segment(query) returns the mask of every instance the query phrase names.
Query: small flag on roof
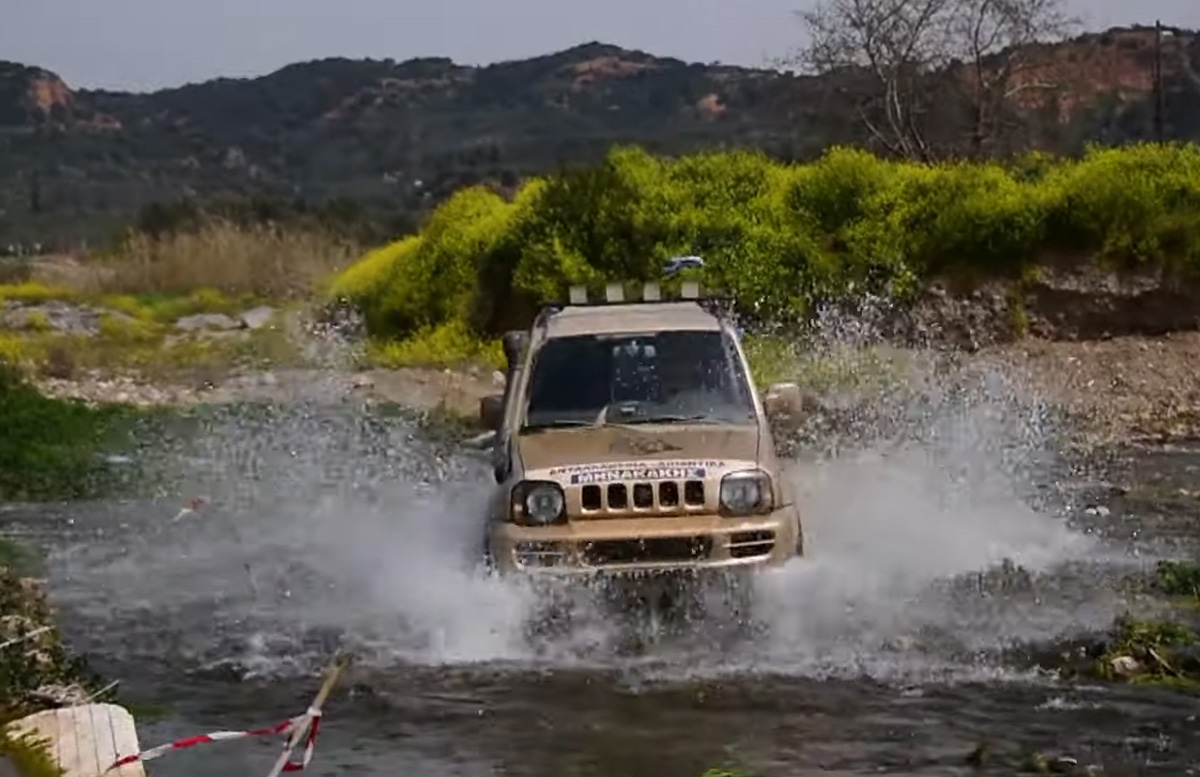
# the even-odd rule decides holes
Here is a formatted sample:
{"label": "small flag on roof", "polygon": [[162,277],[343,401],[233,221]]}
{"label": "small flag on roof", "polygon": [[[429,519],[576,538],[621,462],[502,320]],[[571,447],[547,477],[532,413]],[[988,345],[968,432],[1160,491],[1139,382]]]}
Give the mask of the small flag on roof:
{"label": "small flag on roof", "polygon": [[671,277],[683,270],[688,269],[701,269],[705,266],[703,258],[697,256],[691,255],[672,258],[666,262],[663,268],[663,275],[667,277]]}

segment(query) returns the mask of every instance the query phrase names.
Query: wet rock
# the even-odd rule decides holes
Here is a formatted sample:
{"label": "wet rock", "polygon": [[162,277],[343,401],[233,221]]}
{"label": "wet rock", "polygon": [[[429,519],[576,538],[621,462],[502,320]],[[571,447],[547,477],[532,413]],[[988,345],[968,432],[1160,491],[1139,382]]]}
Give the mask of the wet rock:
{"label": "wet rock", "polygon": [[1032,753],[1024,761],[1022,765],[1022,771],[1043,774],[1071,774],[1080,775],[1093,773],[1093,769],[1089,767],[1080,767],[1078,759],[1068,756],[1057,756],[1040,753]]}
{"label": "wet rock", "polygon": [[64,707],[81,705],[89,702],[90,696],[86,689],[76,684],[67,685],[57,684],[46,684],[27,694],[28,700],[41,706],[52,707]]}
{"label": "wet rock", "polygon": [[895,652],[912,652],[920,649],[921,643],[916,637],[909,635],[899,635],[885,641],[884,649]]}
{"label": "wet rock", "polygon": [[260,306],[241,313],[238,318],[242,326],[251,330],[257,330],[267,325],[276,313],[276,309],[268,306]]}
{"label": "wet rock", "polygon": [[1144,671],[1142,665],[1137,660],[1130,656],[1123,655],[1114,657],[1109,660],[1109,664],[1115,676],[1122,678],[1127,678],[1139,675]]}
{"label": "wet rock", "polygon": [[176,328],[190,332],[208,329],[223,330],[233,330],[241,328],[242,324],[229,316],[217,313],[190,315],[179,319],[175,323]]}
{"label": "wet rock", "polygon": [[990,746],[986,743],[980,743],[965,759],[968,764],[979,769],[989,763],[991,752]]}

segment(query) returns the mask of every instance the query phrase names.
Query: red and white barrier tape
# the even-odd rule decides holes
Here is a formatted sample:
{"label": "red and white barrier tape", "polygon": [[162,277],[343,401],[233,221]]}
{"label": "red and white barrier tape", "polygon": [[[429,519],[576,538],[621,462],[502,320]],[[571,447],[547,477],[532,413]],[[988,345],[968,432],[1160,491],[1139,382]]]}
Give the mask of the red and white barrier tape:
{"label": "red and white barrier tape", "polygon": [[[190,748],[200,744],[244,738],[290,734],[311,719],[311,724],[304,742],[305,748],[300,761],[287,761],[282,770],[286,772],[301,771],[308,766],[312,758],[321,718],[321,711],[317,709],[309,709],[305,714],[285,721],[273,727],[239,731],[219,731],[178,740],[143,751],[137,754],[122,757],[106,770],[106,773],[127,764],[151,760],[172,751]],[[285,741],[283,749],[288,750],[290,741]]]}

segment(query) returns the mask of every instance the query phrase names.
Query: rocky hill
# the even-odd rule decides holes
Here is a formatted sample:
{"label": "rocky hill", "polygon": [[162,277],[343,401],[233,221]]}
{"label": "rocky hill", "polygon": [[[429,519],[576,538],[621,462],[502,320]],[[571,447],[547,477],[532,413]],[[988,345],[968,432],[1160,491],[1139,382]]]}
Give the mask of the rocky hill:
{"label": "rocky hill", "polygon": [[[665,154],[735,146],[755,147],[784,158],[810,158],[832,142],[865,142],[865,135],[833,80],[728,66],[688,63],[594,42],[547,56],[480,67],[461,66],[447,59],[379,60],[330,59],[291,65],[259,78],[217,80],[149,93],[74,90],[52,72],[0,61],[0,245],[37,241],[59,243],[103,237],[150,203],[222,195],[256,195],[305,203],[338,200],[389,218],[386,230],[404,231],[424,209],[458,186],[485,180],[508,187],[523,175],[548,171],[560,164],[597,160],[612,142],[634,142]],[[1024,145],[1062,152],[1076,151],[1087,141],[1120,142],[1153,136],[1153,30],[1120,28],[1036,49],[1037,77],[1054,83],[1021,106],[1030,122]],[[1200,139],[1200,42],[1194,32],[1176,31],[1164,41],[1165,124],[1169,137]]]}

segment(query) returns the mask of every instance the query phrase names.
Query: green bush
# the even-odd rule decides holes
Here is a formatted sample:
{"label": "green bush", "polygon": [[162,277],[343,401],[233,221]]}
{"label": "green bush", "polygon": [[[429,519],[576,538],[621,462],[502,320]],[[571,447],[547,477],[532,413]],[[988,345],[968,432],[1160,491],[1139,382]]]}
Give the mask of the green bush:
{"label": "green bush", "polygon": [[1121,267],[1156,262],[1184,272],[1200,268],[1200,146],[1181,144],[1091,150],[1077,161],[1030,154],[1007,163],[950,163],[930,165],[885,161],[857,149],[833,148],[811,165],[784,165],[750,152],[705,153],[678,159],[658,158],[636,148],[615,148],[603,163],[529,181],[511,202],[481,188],[465,189],[438,209],[423,232],[373,252],[334,280],[334,294],[362,306],[373,335],[401,340],[455,322],[484,339],[527,322],[539,303],[564,297],[567,284],[656,278],[664,260],[679,254],[699,254],[707,260],[703,281],[731,292],[742,310],[776,321],[803,321],[819,304],[873,292],[905,298],[931,277],[1017,277],[1049,254],[1101,260]]}
{"label": "green bush", "polygon": [[80,498],[96,495],[105,483],[106,469],[100,455],[107,444],[114,441],[123,423],[132,417],[133,411],[121,407],[93,408],[82,403],[45,397],[25,381],[15,369],[0,361],[0,501]]}

